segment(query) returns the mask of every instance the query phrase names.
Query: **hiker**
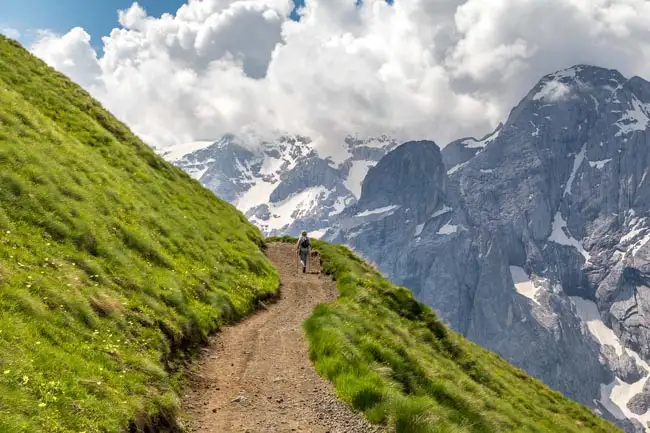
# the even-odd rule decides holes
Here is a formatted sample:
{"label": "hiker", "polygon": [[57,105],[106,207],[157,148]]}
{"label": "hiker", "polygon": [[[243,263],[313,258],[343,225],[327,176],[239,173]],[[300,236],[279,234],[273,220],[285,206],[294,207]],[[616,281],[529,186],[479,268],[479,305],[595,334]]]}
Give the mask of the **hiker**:
{"label": "hiker", "polygon": [[299,255],[300,261],[303,267],[303,273],[306,273],[307,261],[308,261],[311,244],[306,231],[303,231],[297,243],[297,254]]}

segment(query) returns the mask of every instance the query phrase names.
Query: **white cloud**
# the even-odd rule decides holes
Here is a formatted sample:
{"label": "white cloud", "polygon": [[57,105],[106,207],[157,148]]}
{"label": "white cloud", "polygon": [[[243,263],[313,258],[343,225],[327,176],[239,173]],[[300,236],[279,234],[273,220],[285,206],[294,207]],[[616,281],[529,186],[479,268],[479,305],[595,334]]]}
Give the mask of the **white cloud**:
{"label": "white cloud", "polygon": [[[381,0],[366,0],[360,9],[354,0],[307,0],[300,23],[286,19],[292,7],[290,0],[192,0],[174,13],[152,18],[137,4],[119,14],[120,27],[103,39],[104,53],[100,58],[91,47],[88,33],[77,28],[62,36],[47,35],[31,48],[36,54],[87,88],[150,144],[164,146],[253,129],[263,135],[279,129],[309,135],[321,143],[329,143],[346,133],[372,134],[395,133],[400,138],[432,138],[442,145],[451,139],[472,134],[481,135],[496,125],[543,75],[581,62],[619,69],[623,74],[650,77],[650,3],[643,0],[424,0],[396,1],[392,7]],[[562,97],[562,89],[554,89],[553,97]]]}
{"label": "white cloud", "polygon": [[4,35],[8,37],[16,40],[20,38],[21,34],[19,30],[9,27],[0,27],[0,34]]}
{"label": "white cloud", "polygon": [[544,85],[538,94],[534,95],[533,99],[537,100],[540,99],[545,99],[551,102],[559,101],[567,98],[571,91],[570,87],[566,84],[555,80],[551,80]]}
{"label": "white cloud", "polygon": [[[62,37],[44,30],[38,30],[40,37],[37,43],[33,46],[33,50],[49,64],[54,66],[59,70],[84,87],[92,89],[100,85],[103,71],[98,63],[96,52],[90,45],[90,37],[83,29],[76,27]],[[102,97],[100,92],[97,96]]]}

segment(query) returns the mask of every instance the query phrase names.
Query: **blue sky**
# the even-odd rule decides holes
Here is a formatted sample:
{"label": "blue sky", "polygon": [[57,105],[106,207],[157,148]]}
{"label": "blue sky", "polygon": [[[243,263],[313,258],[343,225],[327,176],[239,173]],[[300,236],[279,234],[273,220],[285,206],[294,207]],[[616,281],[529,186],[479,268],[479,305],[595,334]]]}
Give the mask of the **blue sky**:
{"label": "blue sky", "polygon": [[[125,9],[133,4],[133,0],[23,0],[19,1],[0,1],[0,28],[11,28],[20,31],[22,35],[21,42],[30,43],[35,35],[34,31],[40,29],[46,29],[59,33],[65,33],[73,27],[82,27],[92,36],[92,44],[98,49],[101,44],[101,37],[109,34],[112,29],[118,26],[117,13],[118,9]],[[158,16],[164,13],[175,13],[187,0],[138,0],[139,4],[146,9],[149,15]],[[295,0],[297,5],[302,4],[304,0]]]}
{"label": "blue sky", "polygon": [[[91,42],[94,47],[101,50],[101,37],[109,34],[112,29],[118,26],[118,10],[129,8],[135,0],[23,0],[19,1],[11,0],[6,1],[0,0],[0,29],[7,28],[18,30],[21,34],[20,40],[25,44],[30,44],[36,36],[36,30],[49,30],[60,34],[64,34],[74,27],[83,27],[91,36]],[[188,0],[138,0],[139,5],[143,6],[149,15],[157,17],[165,13],[174,13]],[[296,6],[291,17],[298,20],[297,9],[304,4],[304,0],[293,0]],[[394,0],[385,0],[391,5]],[[357,0],[357,5],[361,4],[363,0]]]}

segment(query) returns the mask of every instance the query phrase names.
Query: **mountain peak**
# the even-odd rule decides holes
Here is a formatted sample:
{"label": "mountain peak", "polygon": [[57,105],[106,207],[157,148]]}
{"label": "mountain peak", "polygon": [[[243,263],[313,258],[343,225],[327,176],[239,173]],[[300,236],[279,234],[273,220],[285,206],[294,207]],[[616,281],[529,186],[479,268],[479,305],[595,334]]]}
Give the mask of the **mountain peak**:
{"label": "mountain peak", "polygon": [[545,75],[542,80],[546,78],[550,79],[569,80],[574,79],[572,80],[590,81],[594,78],[600,78],[607,77],[615,80],[621,82],[625,81],[626,79],[617,69],[610,69],[598,66],[586,64],[577,64],[570,67],[558,70],[552,73]]}
{"label": "mountain peak", "polygon": [[407,141],[384,156],[375,167],[371,168],[363,182],[361,196],[359,202],[361,208],[373,205],[379,206],[385,201],[390,204],[397,205],[408,205],[427,200],[435,192],[444,190],[445,180],[445,171],[439,147],[432,141]]}
{"label": "mountain peak", "polygon": [[597,88],[605,88],[610,90],[614,90],[624,84],[628,80],[618,70],[583,64],[579,64],[570,67],[555,71],[542,77],[531,92],[532,100],[544,100],[550,102],[554,102],[565,99],[573,90],[587,90]]}

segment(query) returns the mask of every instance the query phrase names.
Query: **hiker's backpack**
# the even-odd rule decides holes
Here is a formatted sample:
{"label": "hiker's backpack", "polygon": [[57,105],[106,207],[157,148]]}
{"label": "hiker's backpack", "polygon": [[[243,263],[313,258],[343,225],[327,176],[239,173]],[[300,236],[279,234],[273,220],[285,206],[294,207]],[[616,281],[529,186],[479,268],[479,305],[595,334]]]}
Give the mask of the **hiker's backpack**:
{"label": "hiker's backpack", "polygon": [[302,242],[301,240],[300,246],[301,248],[306,249],[310,246],[310,242],[308,238],[307,237],[303,237]]}

